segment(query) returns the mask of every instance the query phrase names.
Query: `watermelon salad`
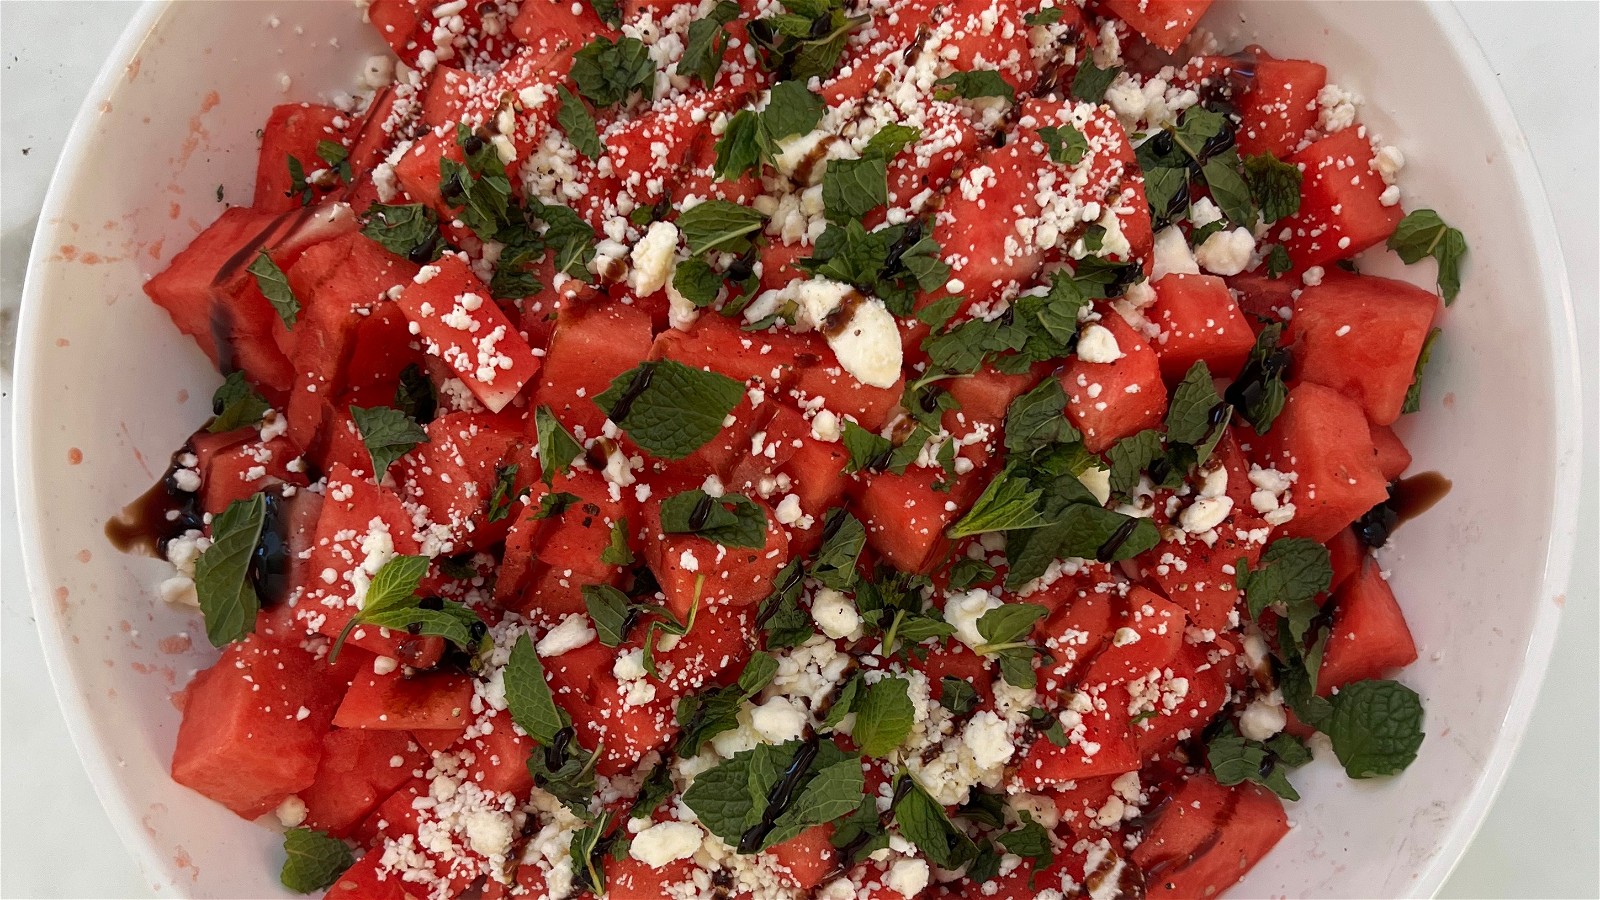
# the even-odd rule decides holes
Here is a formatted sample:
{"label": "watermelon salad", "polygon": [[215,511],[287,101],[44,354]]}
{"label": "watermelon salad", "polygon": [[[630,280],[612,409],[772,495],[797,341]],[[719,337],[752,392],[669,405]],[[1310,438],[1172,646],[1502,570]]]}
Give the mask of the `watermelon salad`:
{"label": "watermelon salad", "polygon": [[[177,571],[159,593],[197,607],[220,658],[183,689],[172,778],[242,816],[285,827],[284,885],[334,898],[819,898],[1209,896],[1229,889],[1290,830],[1297,768],[1316,761],[1362,779],[1400,774],[1424,741],[1421,698],[1389,677],[1419,654],[1375,551],[1419,492],[1395,423],[1416,408],[1437,317],[1459,290],[1465,238],[1430,209],[1407,209],[1397,179],[1405,157],[1359,121],[1361,101],[1314,62],[1218,45],[1201,24],[1205,0],[371,0],[362,12],[394,52],[365,61],[355,92],[275,107],[263,127],[252,202],[225,208],[145,289],[224,374],[209,421],[172,457],[152,538]],[[1386,251],[1437,269],[1432,290],[1359,271]]]}

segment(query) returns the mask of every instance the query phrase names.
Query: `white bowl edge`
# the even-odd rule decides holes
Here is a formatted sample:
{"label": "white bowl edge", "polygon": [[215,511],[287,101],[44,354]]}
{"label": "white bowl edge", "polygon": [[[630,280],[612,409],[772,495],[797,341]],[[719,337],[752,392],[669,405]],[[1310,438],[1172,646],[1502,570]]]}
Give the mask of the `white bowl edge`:
{"label": "white bowl edge", "polygon": [[[1576,364],[1577,343],[1566,276],[1552,218],[1528,148],[1503,93],[1459,14],[1430,3],[1429,8],[1493,116],[1491,124],[1502,137],[1527,216],[1524,222],[1539,251],[1541,297],[1560,297],[1560,303],[1544,303],[1556,393],[1553,483],[1547,486],[1553,500],[1540,601],[1502,728],[1516,737],[1497,743],[1472,787],[1464,813],[1456,818],[1414,886],[1417,895],[1432,895],[1448,875],[1476,831],[1504,778],[1532,711],[1559,619],[1559,610],[1549,599],[1565,591],[1575,542],[1576,493],[1562,487],[1578,483],[1582,414]],[[25,526],[44,517],[35,486],[36,461],[31,434],[22,426],[40,420],[34,390],[43,335],[39,315],[41,273],[50,263],[47,249],[59,243],[55,232],[64,202],[64,185],[72,183],[85,163],[95,112],[172,2],[156,0],[141,9],[113,51],[75,119],[44,206],[29,261],[19,328],[13,437],[18,513]],[[111,743],[81,698],[80,675],[65,655],[65,625],[50,604],[52,578],[47,570],[41,537],[34,528],[22,528],[23,557],[51,679],[64,710],[70,733],[98,794],[139,865],[158,891],[182,893],[172,859],[143,837],[138,816],[107,748]]]}

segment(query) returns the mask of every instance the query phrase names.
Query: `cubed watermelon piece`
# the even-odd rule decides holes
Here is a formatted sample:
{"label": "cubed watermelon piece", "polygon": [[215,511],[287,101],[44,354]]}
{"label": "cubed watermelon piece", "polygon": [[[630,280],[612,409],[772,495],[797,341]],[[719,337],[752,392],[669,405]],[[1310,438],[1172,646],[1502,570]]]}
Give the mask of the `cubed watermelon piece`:
{"label": "cubed watermelon piece", "polygon": [[489,717],[493,730],[464,741],[462,747],[472,754],[472,761],[466,766],[467,780],[480,786],[487,792],[526,797],[533,786],[533,780],[526,763],[537,746],[531,738],[513,729],[509,713],[501,712]]}
{"label": "cubed watermelon piece", "polygon": [[1297,509],[1294,516],[1278,530],[1281,536],[1306,537],[1324,543],[1350,523],[1387,498],[1386,482],[1377,466],[1375,452],[1361,406],[1330,389],[1307,381],[1291,389],[1283,410],[1268,434],[1256,439],[1255,458],[1259,465],[1298,475],[1289,496]]}
{"label": "cubed watermelon piece", "polygon": [[1402,612],[1376,560],[1366,557],[1355,574],[1347,579],[1334,594],[1334,617],[1318,680],[1319,693],[1327,694],[1337,687],[1365,679],[1379,678],[1417,660],[1417,649]]}
{"label": "cubed watermelon piece", "polygon": [[704,145],[714,145],[716,138],[711,133],[712,121],[743,97],[744,91],[731,89],[669,94],[635,116],[612,126],[603,137],[605,152],[626,193],[642,206],[651,206],[674,191],[674,182],[681,171],[699,155]]}
{"label": "cubed watermelon piece", "polygon": [[987,467],[992,449],[985,443],[963,446],[958,457],[972,462],[972,471],[958,479],[938,467],[909,466],[902,475],[882,471],[863,477],[849,487],[853,497],[852,508],[866,529],[868,546],[883,559],[901,571],[925,573],[933,570],[946,556],[951,544],[945,532],[970,509],[990,478]]}
{"label": "cubed watermelon piece", "polygon": [[296,644],[269,642],[256,636],[227,646],[219,660],[189,683],[172,762],[172,779],[220,803],[248,820],[271,810],[291,794],[309,787],[314,781],[322,745],[337,698],[338,685],[326,676],[326,668]]}
{"label": "cubed watermelon piece", "polygon": [[397,301],[422,338],[428,353],[444,360],[490,412],[501,412],[537,373],[541,364],[515,326],[492,299],[488,287],[475,277],[463,255],[446,254],[433,264],[423,267]]}
{"label": "cubed watermelon piece", "polygon": [[[1222,652],[1223,644],[1193,644],[1185,642],[1158,679],[1152,679],[1150,684],[1160,690],[1160,698],[1148,712],[1155,713],[1141,718],[1132,728],[1136,751],[1141,760],[1149,760],[1172,751],[1183,740],[1201,733],[1216,715],[1222,711],[1228,698],[1229,674],[1234,670],[1236,655]],[[1179,683],[1184,684],[1181,692],[1176,688]]]}
{"label": "cubed watermelon piece", "polygon": [[346,837],[381,803],[412,778],[413,769],[424,766],[426,754],[406,732],[333,728],[324,738],[315,782],[297,793],[306,806],[305,826],[324,831],[339,837]]}
{"label": "cubed watermelon piece", "polygon": [[608,860],[605,867],[605,896],[611,900],[653,900],[673,896],[672,888],[676,887],[681,891],[686,887],[693,888],[696,865],[690,858],[673,860],[658,868],[626,855],[619,859]]}
{"label": "cubed watermelon piece", "polygon": [[1286,335],[1294,356],[1294,373],[1298,378],[1332,388],[1360,404],[1373,425],[1388,426],[1399,418],[1406,394],[1412,382],[1417,361],[1439,307],[1437,295],[1401,281],[1360,275],[1329,280],[1304,290],[1294,304],[1294,312]]}
{"label": "cubed watermelon piece", "polygon": [[311,200],[294,190],[289,159],[297,160],[302,178],[330,167],[317,153],[318,145],[323,140],[342,145],[343,137],[338,123],[346,122],[345,113],[331,106],[303,103],[275,105],[263,129],[252,207],[260,211],[281,212],[297,208],[317,200],[337,187],[336,178],[324,184],[310,186]]}
{"label": "cubed watermelon piece", "polygon": [[686,621],[694,606],[720,603],[742,605],[754,603],[768,596],[774,588],[774,576],[789,560],[788,535],[761,501],[752,499],[768,521],[765,544],[763,548],[727,547],[695,534],[668,534],[661,531],[660,504],[650,503],[644,511],[643,550],[645,559],[665,595],[667,607],[679,621]]}
{"label": "cubed watermelon piece", "polygon": [[1225,281],[1217,276],[1175,273],[1166,275],[1152,284],[1156,294],[1155,303],[1145,311],[1146,318],[1161,329],[1153,341],[1163,376],[1170,382],[1181,380],[1195,362],[1205,361],[1213,376],[1231,378],[1238,374],[1254,346],[1255,335],[1233,298]]}
{"label": "cubed watermelon piece", "polygon": [[1121,439],[1146,428],[1159,427],[1166,415],[1167,395],[1159,358],[1149,341],[1131,327],[1118,313],[1107,311],[1099,323],[1111,332],[1117,343],[1119,357],[1110,362],[1088,362],[1078,354],[1070,358],[1058,376],[1068,400],[1066,412],[1083,436],[1085,447],[1095,453],[1103,452]]}
{"label": "cubed watermelon piece", "polygon": [[1081,678],[1085,684],[1116,684],[1145,676],[1166,666],[1177,652],[1183,641],[1185,618],[1184,609],[1150,590],[1136,586],[1131,588],[1122,603],[1120,614],[1115,621],[1112,638],[1088,666]]}
{"label": "cubed watermelon piece", "polygon": [[1399,204],[1385,206],[1380,199],[1387,187],[1373,165],[1374,154],[1362,128],[1350,127],[1321,139],[1289,156],[1288,161],[1300,167],[1303,174],[1301,207],[1297,213],[1272,225],[1272,234],[1279,237],[1298,271],[1351,257],[1389,238],[1404,215]]}
{"label": "cubed watermelon piece", "polygon": [[1371,555],[1369,550],[1356,535],[1353,528],[1346,528],[1325,544],[1329,552],[1332,576],[1328,591],[1335,591],[1347,580],[1359,571],[1364,561]]}
{"label": "cubed watermelon piece", "polygon": [[380,845],[368,851],[337,878],[324,896],[324,900],[422,900],[430,894],[420,882],[405,882],[395,873],[384,868],[383,860],[387,847]]}
{"label": "cubed watermelon piece", "polygon": [[1392,427],[1384,425],[1372,425],[1370,432],[1374,446],[1378,468],[1386,481],[1393,482],[1399,480],[1412,463],[1412,456]]}
{"label": "cubed watermelon piece", "polygon": [[775,865],[784,881],[797,890],[808,891],[820,884],[834,868],[837,852],[830,841],[835,827],[830,823],[808,828],[795,837],[771,847],[765,853]]}
{"label": "cubed watermelon piece", "polygon": [[608,388],[613,379],[641,363],[651,351],[652,333],[650,316],[637,307],[620,304],[599,304],[563,308],[557,315],[555,329],[551,337],[532,403],[537,406],[549,406],[559,420],[582,440],[599,437],[607,415],[593,401]]}
{"label": "cubed watermelon piece", "polygon": [[[1140,762],[1129,725],[1127,690],[1119,686],[1110,686],[1105,689],[1078,694],[1075,700],[1068,700],[1068,718],[1076,717],[1078,724],[1066,729],[1067,746],[1058,746],[1045,737],[1039,736],[1027,751],[1019,766],[1015,776],[1026,789],[1034,790],[1101,775],[1116,774],[1138,770]],[[1079,713],[1079,707],[1089,707]]]}
{"label": "cubed watermelon piece", "polygon": [[458,724],[464,730],[471,716],[469,705],[473,694],[473,681],[461,673],[440,671],[407,677],[398,669],[387,674],[364,673],[355,679],[339,706],[333,722],[339,728],[403,731],[418,729],[453,730]]}
{"label": "cubed watermelon piece", "polygon": [[299,451],[287,438],[280,436],[267,441],[253,440],[235,445],[211,456],[209,465],[202,473],[202,505],[205,511],[214,515],[219,514],[235,501],[244,500],[272,484],[285,483],[300,486],[309,484],[302,465],[297,472],[290,469],[290,464],[301,459]]}
{"label": "cubed watermelon piece", "polygon": [[1265,153],[1281,158],[1292,152],[1308,131],[1316,127],[1318,119],[1317,96],[1327,82],[1327,69],[1320,64],[1303,60],[1281,60],[1262,57],[1257,60],[1249,86],[1239,104],[1240,124],[1235,135],[1240,153],[1245,157]]}
{"label": "cubed watermelon piece", "polygon": [[274,214],[243,207],[230,207],[171,260],[165,269],[146,282],[144,290],[151,300],[166,311],[181,332],[193,338],[220,369],[231,371],[238,366],[232,361],[231,337],[226,320],[214,317],[211,285],[233,260],[255,246],[277,218]]}
{"label": "cubed watermelon piece", "polygon": [[456,412],[435,419],[426,426],[428,440],[400,459],[394,470],[400,489],[434,527],[431,536],[442,542],[442,553],[460,553],[482,549],[502,538],[508,526],[488,522],[490,499],[496,485],[499,465],[506,459],[513,443],[520,439],[520,424],[511,424],[492,414]]}
{"label": "cubed watermelon piece", "polygon": [[1230,791],[1221,785],[1208,773],[1201,772],[1187,779],[1172,793],[1168,802],[1162,804],[1146,829],[1142,839],[1129,858],[1148,874],[1158,874],[1162,869],[1177,866],[1203,852],[1207,844],[1215,840],[1219,824],[1230,798]]}
{"label": "cubed watermelon piece", "polygon": [[1146,870],[1146,892],[1150,897],[1215,897],[1243,877],[1288,831],[1289,826],[1282,802],[1274,793],[1259,785],[1247,782],[1227,789],[1231,796],[1224,803],[1212,838],[1183,858],[1175,858],[1165,866],[1157,864]]}
{"label": "cubed watermelon piece", "polygon": [[565,44],[573,44],[580,48],[599,36],[616,37],[616,30],[603,22],[590,4],[567,2],[563,0],[525,0],[519,5],[517,14],[510,27],[511,33],[524,43],[533,47],[552,47]]}
{"label": "cubed watermelon piece", "polygon": [[1104,0],[1104,7],[1124,21],[1154,46],[1169,54],[1175,52],[1211,5],[1211,0]]}
{"label": "cubed watermelon piece", "polygon": [[1063,578],[1047,589],[1025,598],[1027,602],[1038,603],[1052,609],[1050,615],[1036,626],[1035,635],[1038,643],[1052,655],[1038,670],[1041,690],[1057,693],[1077,683],[1092,661],[1110,641],[1121,601],[1091,585],[1083,584],[1077,579]]}
{"label": "cubed watermelon piece", "polygon": [[1248,539],[1249,532],[1262,524],[1236,513],[1233,521],[1218,528],[1216,542],[1210,545],[1192,536],[1185,541],[1164,541],[1142,556],[1146,577],[1153,581],[1168,598],[1182,606],[1196,627],[1221,632],[1232,628],[1233,614],[1241,596],[1235,577],[1241,559],[1253,568],[1261,555],[1262,545]]}

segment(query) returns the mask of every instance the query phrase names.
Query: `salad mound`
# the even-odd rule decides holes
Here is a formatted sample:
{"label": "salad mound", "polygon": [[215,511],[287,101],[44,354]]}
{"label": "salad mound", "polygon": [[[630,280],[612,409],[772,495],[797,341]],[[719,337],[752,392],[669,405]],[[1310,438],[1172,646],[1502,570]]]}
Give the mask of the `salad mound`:
{"label": "salad mound", "polygon": [[[284,886],[333,898],[819,898],[1214,896],[1239,880],[1286,834],[1297,768],[1333,764],[1359,780],[1400,774],[1424,743],[1422,699],[1390,676],[1419,654],[1374,550],[1449,483],[1415,475],[1396,423],[1417,408],[1440,309],[1458,294],[1466,240],[1432,211],[1402,205],[1403,153],[1359,123],[1360,101],[1318,65],[1249,46],[1227,54],[1200,25],[1208,0],[370,0],[363,13],[394,52],[365,61],[356,93],[275,107],[264,127],[252,202],[227,208],[145,288],[225,375],[208,422],[172,457],[148,536],[176,569],[160,595],[196,607],[221,658],[185,688],[172,777],[246,817],[285,827]],[[1359,270],[1384,250],[1436,264],[1436,292]]]}

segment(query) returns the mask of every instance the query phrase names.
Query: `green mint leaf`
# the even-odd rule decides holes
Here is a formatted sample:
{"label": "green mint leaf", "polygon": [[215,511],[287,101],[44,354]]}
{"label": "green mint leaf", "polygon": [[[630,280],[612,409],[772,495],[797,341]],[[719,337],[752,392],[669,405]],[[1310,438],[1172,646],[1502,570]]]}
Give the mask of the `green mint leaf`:
{"label": "green mint leaf", "polygon": [[1037,604],[1017,602],[1009,602],[988,611],[979,618],[977,627],[986,644],[995,645],[1009,644],[1024,641],[1031,632],[1035,623],[1049,613],[1047,608]]}
{"label": "green mint leaf", "polygon": [[978,696],[974,687],[967,681],[951,676],[941,677],[939,703],[955,715],[965,715],[974,709],[978,701]]}
{"label": "green mint leaf", "polygon": [[579,893],[592,892],[598,895],[603,894],[606,881],[604,876],[606,851],[609,843],[617,837],[610,834],[612,813],[608,810],[600,815],[596,821],[574,831],[570,842],[569,851],[574,878],[572,888]]}
{"label": "green mint leaf", "polygon": [[724,280],[722,274],[713,269],[706,261],[699,257],[694,257],[678,263],[673,276],[674,289],[698,308],[705,308],[713,304],[721,291]]}
{"label": "green mint leaf", "polygon": [[358,615],[366,616],[414,605],[414,599],[421,581],[429,566],[429,558],[421,555],[400,555],[392,558],[383,564],[371,578]]}
{"label": "green mint leaf", "polygon": [[280,882],[289,889],[298,893],[319,893],[329,887],[355,862],[350,849],[344,842],[321,831],[305,828],[292,828],[285,832],[283,845],[286,857],[280,873]]}
{"label": "green mint leaf", "polygon": [[433,420],[437,411],[437,398],[433,384],[419,365],[412,363],[402,369],[396,389],[394,407],[420,424],[425,424]]}
{"label": "green mint leaf", "polygon": [[804,581],[803,561],[796,559],[788,563],[773,579],[778,587],[760,604],[757,621],[765,636],[765,646],[770,649],[786,649],[801,645],[816,632],[810,614],[799,606],[799,599]]}
{"label": "green mint leaf", "polygon": [[615,28],[622,25],[622,8],[616,0],[588,0],[588,4],[602,21]]}
{"label": "green mint leaf", "polygon": [[513,503],[526,497],[529,492],[527,488],[517,491],[515,487],[516,476],[520,468],[517,463],[497,465],[495,482],[489,500],[487,522],[495,522],[508,518]]}
{"label": "green mint leaf", "polygon": [[556,118],[563,131],[576,150],[588,159],[598,159],[604,152],[594,116],[580,99],[563,86],[558,86],[557,90],[560,103]]}
{"label": "green mint leaf", "polygon": [[677,224],[691,254],[696,255],[715,250],[739,254],[749,249],[753,235],[758,234],[765,223],[765,217],[754,209],[724,200],[707,200],[680,214]]}
{"label": "green mint leaf", "polygon": [[906,147],[921,139],[922,133],[920,128],[904,125],[894,121],[883,125],[869,140],[862,152],[862,157],[877,157],[891,162]]}
{"label": "green mint leaf", "polygon": [[814,130],[826,111],[826,104],[821,96],[810,91],[803,80],[792,80],[779,83],[773,87],[767,107],[761,113],[762,129],[768,140],[775,142],[794,136],[806,134]]}
{"label": "green mint leaf", "polygon": [[1054,444],[1077,440],[1081,437],[1064,413],[1066,402],[1064,390],[1056,378],[1050,377],[1012,402],[1007,409],[1005,420],[1005,445],[1008,453],[1027,456]]}
{"label": "green mint leaf", "polygon": [[857,518],[841,507],[829,512],[824,520],[824,532],[827,536],[808,573],[823,586],[843,591],[851,589],[859,578],[857,566],[866,542],[866,528]]}
{"label": "green mint leaf", "polygon": [[582,446],[561,423],[549,406],[540,405],[535,412],[535,423],[538,453],[542,472],[542,478],[547,485],[552,486],[555,473],[566,475],[570,470],[573,462],[584,453]]}
{"label": "green mint leaf", "polygon": [[582,585],[581,591],[588,614],[593,623],[601,643],[609,647],[619,646],[626,638],[626,627],[635,605],[624,592],[614,586],[605,584]]}
{"label": "green mint leaf", "polygon": [[315,198],[315,190],[307,181],[303,165],[299,159],[292,155],[287,155],[287,165],[290,176],[291,186],[285,196],[292,197],[299,195],[301,206],[309,206]]}
{"label": "green mint leaf", "polygon": [[1263,153],[1246,158],[1243,163],[1243,175],[1251,197],[1260,210],[1262,221],[1269,224],[1296,214],[1299,210],[1301,202],[1302,173],[1295,165],[1280,160],[1268,153]]}
{"label": "green mint leaf", "polygon": [[873,470],[881,467],[895,448],[892,442],[860,426],[849,420],[845,420],[842,437],[842,441],[849,457],[846,468],[847,473]]}
{"label": "green mint leaf", "polygon": [[437,215],[431,207],[420,203],[397,205],[374,204],[368,208],[367,217],[361,233],[395,254],[414,261],[420,259],[425,262],[437,258],[441,245]]}
{"label": "green mint leaf", "polygon": [[256,285],[278,314],[286,328],[292,329],[296,322],[301,309],[301,305],[292,290],[283,271],[272,259],[265,248],[262,248],[247,269],[254,277]]}
{"label": "green mint leaf", "polygon": [[389,407],[365,408],[351,405],[350,412],[374,466],[374,479],[381,482],[390,465],[420,444],[428,443],[429,439],[424,429],[404,413]]}
{"label": "green mint leaf", "polygon": [[212,400],[213,419],[207,426],[208,433],[219,434],[259,423],[270,408],[266,400],[258,394],[246,380],[242,370],[236,370],[228,375],[214,393]]}
{"label": "green mint leaf", "polygon": [[338,178],[347,183],[352,180],[352,171],[348,159],[348,150],[341,144],[335,141],[327,140],[319,140],[316,149],[316,154],[322,160],[336,173]]}
{"label": "green mint leaf", "polygon": [[469,609],[456,601],[441,601],[441,606],[436,609],[415,605],[371,613],[360,617],[362,623],[377,627],[405,631],[419,635],[439,637],[472,654],[481,642],[484,623]]}
{"label": "green mint leaf", "polygon": [[721,431],[724,420],[744,396],[744,385],[724,375],[691,368],[670,359],[641,364],[617,377],[595,401],[636,444],[654,456],[671,460],[681,459],[711,440]]}
{"label": "green mint leaf", "polygon": [[1434,258],[1438,265],[1437,286],[1447,306],[1451,304],[1459,293],[1461,282],[1460,265],[1467,252],[1467,246],[1463,232],[1448,226],[1433,209],[1419,209],[1411,212],[1404,217],[1388,240],[1387,247],[1397,253],[1408,266],[1428,257]]}
{"label": "green mint leaf", "polygon": [[1281,732],[1263,743],[1268,751],[1276,756],[1279,764],[1292,768],[1299,768],[1311,762],[1313,758],[1312,753],[1300,739],[1286,732]]}
{"label": "green mint leaf", "polygon": [[1063,557],[1077,557],[1105,562],[1115,562],[1135,556],[1155,546],[1159,541],[1159,530],[1147,519],[1134,519],[1114,511],[1082,503],[1069,505],[1059,522],[1063,527],[1063,541],[1058,554]]}
{"label": "green mint leaf", "polygon": [[555,251],[555,272],[586,281],[593,280],[587,268],[596,255],[596,239],[594,231],[577,212],[565,206],[543,204],[530,200],[528,213],[544,223],[546,227],[541,239],[544,245]]}
{"label": "green mint leaf", "polygon": [[959,591],[966,590],[977,584],[992,580],[996,574],[995,569],[982,560],[969,557],[963,557],[952,564],[948,572],[949,589]]}
{"label": "green mint leaf", "polygon": [[625,567],[630,565],[636,560],[628,542],[628,518],[623,517],[612,524],[608,545],[600,554],[600,561],[608,565]]}
{"label": "green mint leaf", "polygon": [[1015,90],[996,70],[977,70],[964,72],[954,72],[934,82],[936,98],[947,99],[956,96],[968,99],[977,99],[991,97],[1000,97],[1010,104],[1016,101]]}
{"label": "green mint leaf", "polygon": [[758,650],[753,653],[736,683],[743,696],[748,698],[758,693],[770,684],[777,673],[779,665],[777,659],[769,653]]}
{"label": "green mint leaf", "polygon": [[993,478],[967,514],[949,529],[948,536],[953,539],[989,532],[1032,528],[1046,523],[1038,508],[1042,492],[1034,488],[1020,472],[1014,462],[1009,464]]}
{"label": "green mint leaf", "polygon": [[1044,139],[1050,158],[1056,162],[1075,167],[1089,150],[1087,138],[1077,129],[1069,124],[1063,126],[1046,126],[1038,129],[1040,136]]}
{"label": "green mint leaf", "polygon": [[260,607],[260,600],[249,577],[251,559],[260,538],[265,519],[266,504],[263,495],[258,493],[247,499],[234,501],[212,521],[212,543],[200,556],[195,565],[195,587],[208,639],[217,648],[242,639],[254,631],[256,615]]}
{"label": "green mint leaf", "polygon": [[887,202],[887,162],[882,156],[870,156],[853,160],[840,159],[829,162],[823,177],[823,200],[828,221],[840,223],[858,219]]}
{"label": "green mint leaf", "polygon": [[534,515],[534,520],[539,520],[561,516],[567,508],[581,500],[579,496],[566,492],[551,492],[541,497],[539,506]]}
{"label": "green mint leaf", "polygon": [[620,104],[636,92],[648,97],[656,75],[655,64],[645,46],[636,38],[624,37],[614,42],[605,36],[598,37],[578,51],[573,60],[570,75],[582,95],[601,109]]}
{"label": "green mint leaf", "polygon": [[492,158],[491,168],[501,171],[476,174],[470,165],[459,162],[446,156],[440,156],[440,190],[443,201],[451,208],[460,210],[459,217],[467,227],[484,240],[493,239],[510,221],[510,203],[511,187],[497,156]]}
{"label": "green mint leaf", "polygon": [[1070,88],[1070,94],[1073,99],[1085,102],[1099,103],[1103,101],[1106,91],[1120,71],[1120,66],[1103,69],[1097,66],[1092,59],[1085,58],[1080,65]]}
{"label": "green mint leaf", "polygon": [[1189,173],[1185,166],[1149,166],[1144,169],[1146,194],[1153,213],[1153,219],[1156,227],[1163,227],[1174,220],[1175,208],[1180,210],[1187,205]]}
{"label": "green mint leaf", "polygon": [[864,683],[859,671],[847,680],[839,691],[823,720],[822,727],[828,730],[836,728],[845,717],[855,711]]}
{"label": "green mint leaf", "polygon": [[1261,743],[1244,739],[1237,732],[1229,722],[1207,744],[1207,760],[1219,784],[1230,786],[1249,781],[1263,785],[1286,800],[1297,801],[1301,798],[1277,765],[1278,759]]}
{"label": "green mint leaf", "polygon": [[1201,171],[1215,203],[1230,223],[1240,227],[1253,228],[1258,218],[1251,190],[1239,173],[1241,164],[1236,150],[1230,149],[1206,161]]}
{"label": "green mint leaf", "polygon": [[1036,869],[1043,869],[1048,867],[1053,859],[1053,850],[1049,832],[1025,810],[1020,815],[1022,826],[997,838],[999,843],[1010,852],[1033,861]]}
{"label": "green mint leaf", "polygon": [[880,823],[875,798],[867,796],[862,798],[854,811],[836,823],[830,842],[838,851],[851,850],[840,859],[840,864],[847,872],[858,861],[867,857],[878,850],[889,847],[890,834]]}
{"label": "green mint leaf", "polygon": [[1153,429],[1147,429],[1118,441],[1107,453],[1107,458],[1111,465],[1110,488],[1114,494],[1127,495],[1138,485],[1140,474],[1164,454],[1161,433]]}
{"label": "green mint leaf", "polygon": [[1412,763],[1424,738],[1422,704],[1416,692],[1396,682],[1387,680],[1365,680],[1346,685],[1332,698],[1333,710],[1326,728],[1336,754],[1350,777],[1360,779],[1398,774]]}
{"label": "green mint leaf", "polygon": [[1206,363],[1202,360],[1194,363],[1174,391],[1165,422],[1168,441],[1194,446],[1201,444],[1214,427],[1211,419],[1212,411],[1222,405],[1221,397],[1217,394],[1212,376]]}
{"label": "green mint leaf", "polygon": [[724,26],[738,18],[740,14],[739,6],[729,0],[721,0],[707,15],[690,23],[683,53],[677,63],[677,74],[697,78],[708,87],[714,83],[728,44],[728,33]]}
{"label": "green mint leaf", "polygon": [[1288,349],[1278,347],[1284,326],[1276,321],[1263,326],[1239,376],[1227,389],[1224,397],[1252,426],[1258,434],[1266,434],[1282,410],[1287,398],[1287,389],[1284,383],[1285,372],[1290,360]]}
{"label": "green mint leaf", "polygon": [[977,846],[965,833],[954,825],[945,812],[909,774],[903,774],[895,793],[899,798],[892,808],[894,820],[902,835],[921,850],[931,863],[945,869],[957,869],[977,856]]}
{"label": "green mint leaf", "polygon": [[914,718],[914,707],[908,696],[908,682],[903,678],[891,675],[869,685],[855,705],[856,723],[852,735],[864,755],[872,757],[883,757],[898,747],[910,733]]}
{"label": "green mint leaf", "polygon": [[943,330],[950,320],[956,313],[965,299],[958,295],[951,295],[942,298],[917,311],[916,316],[918,321],[928,326],[935,331]]}
{"label": "green mint leaf", "polygon": [[1269,250],[1265,260],[1269,277],[1277,280],[1293,268],[1293,263],[1286,250],[1282,245],[1274,244]]}
{"label": "green mint leaf", "polygon": [[1303,538],[1284,538],[1273,542],[1264,551],[1256,569],[1240,568],[1237,579],[1244,594],[1251,617],[1256,618],[1271,605],[1280,603],[1290,606],[1307,603],[1319,594],[1325,592],[1331,583],[1332,571],[1328,549],[1314,540]]}
{"label": "green mint leaf", "polygon": [[1024,20],[1025,24],[1029,26],[1046,26],[1054,24],[1060,21],[1064,14],[1064,10],[1057,7],[1045,7],[1026,14]]}
{"label": "green mint leaf", "polygon": [[529,636],[524,634],[515,642],[503,674],[507,704],[514,722],[535,741],[542,746],[548,747],[555,743],[557,733],[570,726],[572,722],[563,709],[555,703],[550,687],[546,681],[542,663]]}
{"label": "green mint leaf", "polygon": [[774,828],[763,842],[767,848],[790,840],[809,828],[835,820],[853,813],[862,801],[865,788],[864,774],[860,760],[854,756],[847,756],[823,767],[816,767],[816,773],[808,782],[788,809],[778,816]]}
{"label": "green mint leaf", "polygon": [[749,110],[740,110],[730,118],[724,131],[715,144],[714,172],[719,180],[730,180],[759,165],[773,156],[775,149],[763,135],[760,114]]}
{"label": "green mint leaf", "polygon": [[671,534],[694,534],[725,546],[761,549],[766,546],[767,528],[766,512],[757,504],[740,494],[727,494],[714,498],[698,488],[671,496],[661,503],[660,512],[663,533]]}
{"label": "green mint leaf", "polygon": [[1441,332],[1440,328],[1432,328],[1425,339],[1418,357],[1414,370],[1413,380],[1406,393],[1402,407],[1402,413],[1413,413],[1420,410],[1422,378],[1423,372],[1429,361],[1434,344]]}

